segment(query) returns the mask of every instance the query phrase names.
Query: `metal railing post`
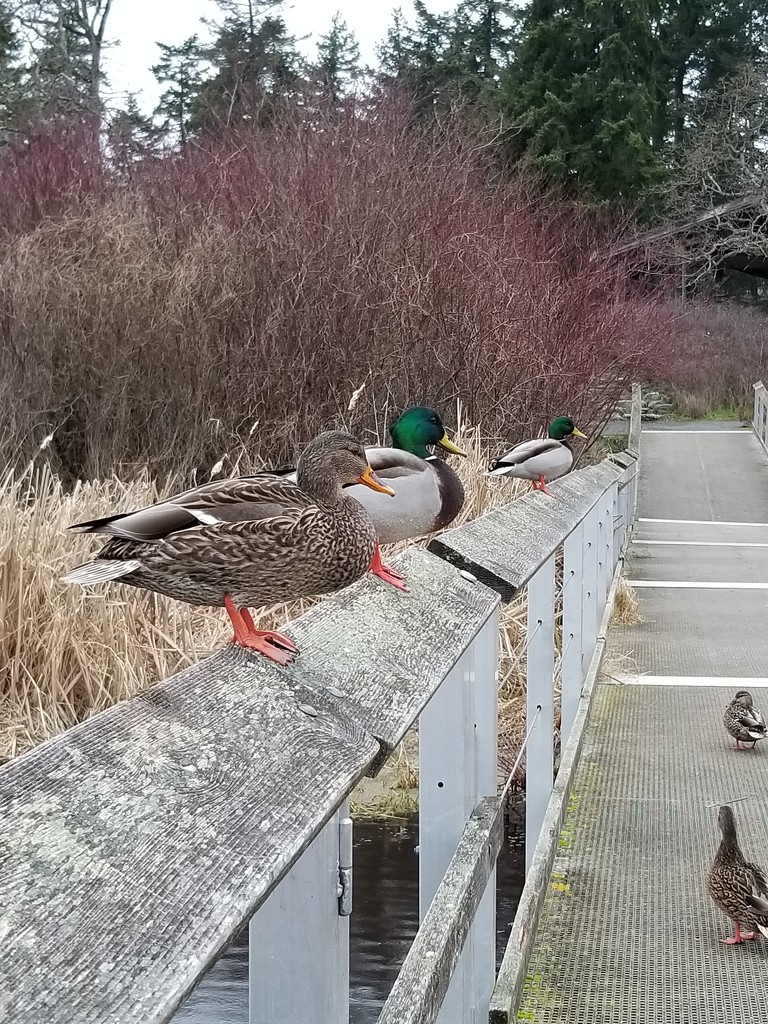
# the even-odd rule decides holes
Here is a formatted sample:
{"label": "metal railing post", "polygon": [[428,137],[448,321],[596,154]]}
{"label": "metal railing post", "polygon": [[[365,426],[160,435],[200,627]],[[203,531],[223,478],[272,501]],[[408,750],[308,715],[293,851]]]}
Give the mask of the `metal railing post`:
{"label": "metal railing post", "polygon": [[344,801],[294,866],[253,917],[249,926],[249,1024],[284,1024],[288,1021],[300,1021],[304,1024],[349,1024],[349,915],[340,916],[339,884],[340,845],[346,848],[342,853],[350,854],[351,836],[348,802]]}
{"label": "metal railing post", "polygon": [[528,607],[527,662],[527,727],[530,733],[526,755],[526,872],[530,866],[553,786],[554,676],[554,631],[555,557],[554,553],[539,568],[529,581],[527,588]]}
{"label": "metal railing post", "polygon": [[564,541],[562,654],[561,661],[561,746],[566,744],[578,708],[583,678],[582,666],[584,641],[583,628],[583,601],[582,584],[585,558],[584,525],[583,520]]}
{"label": "metal railing post", "polygon": [[582,587],[582,659],[581,674],[583,680],[588,669],[595,647],[599,622],[598,611],[598,549],[599,512],[596,504],[585,518],[583,524],[583,535],[584,553]]}
{"label": "metal railing post", "polygon": [[[419,890],[420,922],[425,915],[460,840],[470,814],[481,798],[497,794],[497,655],[499,611],[491,615],[419,717]],[[438,1018],[438,1024],[486,1024],[495,973],[495,873],[489,882],[455,970]]]}

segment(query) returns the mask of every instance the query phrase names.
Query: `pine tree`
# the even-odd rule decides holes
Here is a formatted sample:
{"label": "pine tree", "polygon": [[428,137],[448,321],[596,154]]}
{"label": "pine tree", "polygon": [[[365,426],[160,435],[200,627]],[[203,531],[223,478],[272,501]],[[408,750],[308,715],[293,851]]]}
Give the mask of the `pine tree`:
{"label": "pine tree", "polygon": [[507,0],[460,0],[453,11],[440,15],[431,13],[421,0],[414,0],[415,22],[409,26],[399,9],[395,11],[385,42],[379,47],[380,83],[385,86],[395,84],[406,88],[418,99],[422,100],[422,110],[430,110],[460,100],[482,107],[493,106],[503,77],[513,58],[516,44],[518,17],[515,7]]}
{"label": "pine tree", "polygon": [[533,0],[528,10],[517,61],[507,80],[502,108],[514,123],[509,146],[514,155],[524,155],[548,178],[604,200],[633,202],[659,177],[661,160],[652,143],[658,100],[659,51],[651,29],[647,0],[578,0],[574,3]]}
{"label": "pine tree", "polygon": [[186,145],[189,135],[191,118],[204,80],[202,70],[204,58],[197,35],[193,35],[178,46],[174,46],[158,43],[162,59],[150,69],[159,82],[167,85],[155,110],[155,114],[163,118],[165,127],[177,131],[179,140],[182,146]]}
{"label": "pine tree", "polygon": [[341,98],[360,74],[359,57],[359,48],[353,33],[352,34],[338,12],[333,17],[328,33],[322,36],[318,42],[317,51],[317,58],[314,68],[321,94],[326,104],[332,108],[337,107]]}
{"label": "pine tree", "polygon": [[163,132],[154,122],[152,118],[144,115],[139,108],[135,96],[129,93],[127,97],[125,108],[115,111],[110,117],[107,124],[108,145],[113,165],[122,173],[130,177],[135,166],[155,155],[161,142]]}
{"label": "pine tree", "polygon": [[664,114],[659,133],[672,143],[678,153],[684,145],[689,114],[699,95],[711,91],[725,78],[734,74],[748,62],[765,58],[768,35],[768,0],[751,0],[750,4],[737,0],[661,0],[655,19],[663,66],[662,75],[665,83]]}
{"label": "pine tree", "polygon": [[294,96],[301,81],[301,63],[295,47],[295,40],[289,34],[282,18],[269,12],[279,4],[278,0],[216,0],[225,14],[223,22],[214,26],[216,36],[206,54],[216,71],[204,83],[195,106],[194,126],[205,127],[222,124],[229,125],[270,119],[274,110],[287,97]]}

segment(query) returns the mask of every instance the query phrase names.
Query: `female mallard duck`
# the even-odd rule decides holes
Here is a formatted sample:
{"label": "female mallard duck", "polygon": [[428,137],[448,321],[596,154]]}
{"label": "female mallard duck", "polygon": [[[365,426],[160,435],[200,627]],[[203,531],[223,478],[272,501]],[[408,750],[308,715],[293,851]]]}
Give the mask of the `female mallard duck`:
{"label": "female mallard duck", "polygon": [[729,805],[719,807],[718,824],[722,834],[722,839],[708,877],[708,890],[714,901],[735,924],[735,936],[721,939],[724,944],[736,944],[758,937],[755,932],[741,932],[741,924],[755,927],[768,938],[768,881],[763,870],[754,864],[747,862],[739,848],[733,811]]}
{"label": "female mallard duck", "polygon": [[521,442],[505,454],[492,462],[487,475],[494,476],[507,476],[531,481],[533,489],[538,489],[551,496],[545,484],[569,472],[573,464],[573,452],[568,439],[572,437],[587,439],[569,417],[560,416],[551,423],[548,432],[549,437]]}
{"label": "female mallard duck", "polygon": [[[464,504],[464,488],[458,475],[448,464],[431,453],[428,448],[436,446],[450,453],[462,456],[466,454],[449,439],[439,415],[433,410],[425,407],[413,407],[406,410],[389,428],[394,447],[366,447],[366,456],[377,477],[394,491],[394,498],[380,499],[380,495],[360,486],[351,486],[348,490],[365,508],[375,527],[379,544],[388,544],[415,538],[445,527],[455,519]],[[371,571],[394,586],[404,590],[403,577],[382,563],[377,544]],[[292,479],[293,470],[282,470],[289,475]]]}
{"label": "female mallard duck", "polygon": [[[767,730],[764,716],[758,709],[754,707],[751,694],[745,690],[740,690],[726,708],[724,715],[724,724],[727,731],[736,741],[736,749],[754,749],[757,741],[766,737]],[[742,743],[752,745],[748,747],[741,747]]]}
{"label": "female mallard duck", "polygon": [[296,482],[265,474],[203,485],[140,510],[78,524],[69,529],[108,534],[110,538],[93,561],[72,570],[64,581],[85,585],[116,580],[195,605],[225,606],[233,626],[235,644],[260,652],[283,666],[298,652],[292,640],[277,632],[256,630],[249,609],[337,591],[365,575],[371,564],[377,542],[374,527],[362,506],[342,488],[356,482],[386,495],[394,492],[375,478],[362,445],[348,433],[327,432],[314,439],[299,458]]}

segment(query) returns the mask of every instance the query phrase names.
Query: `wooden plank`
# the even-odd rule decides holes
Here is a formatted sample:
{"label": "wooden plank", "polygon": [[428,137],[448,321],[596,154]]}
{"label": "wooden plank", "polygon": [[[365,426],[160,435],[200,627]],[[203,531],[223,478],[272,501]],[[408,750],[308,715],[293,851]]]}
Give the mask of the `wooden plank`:
{"label": "wooden plank", "polygon": [[372,577],[317,605],[288,629],[304,653],[290,669],[292,678],[312,688],[334,688],[339,707],[382,743],[382,756],[371,766],[373,775],[399,742],[498,604],[498,597],[476,581],[468,580],[454,567],[421,548],[411,548],[393,562],[407,576],[409,591],[406,595]]}
{"label": "wooden plank", "polygon": [[628,452],[636,458],[639,456],[640,446],[642,411],[642,395],[641,386],[636,383],[632,385],[632,392],[629,434],[627,446]]}
{"label": "wooden plank", "polygon": [[498,856],[503,836],[503,801],[498,797],[488,797],[479,802],[468,821],[455,854],[438,889],[376,1024],[432,1024],[437,1018],[453,972]]}
{"label": "wooden plank", "polygon": [[381,746],[397,742],[498,602],[496,595],[421,549],[396,560],[408,575],[411,594],[403,594],[371,576],[310,612],[290,629],[303,649],[295,665],[285,671],[255,654],[231,648],[54,739],[0,770],[0,1019],[20,1024],[156,1024],[167,1021],[187,992],[279,881],[361,776],[381,759]]}
{"label": "wooden plank", "polygon": [[495,509],[485,515],[440,535],[430,543],[429,550],[475,575],[479,580],[499,593],[503,601],[510,601],[544,561],[556,550],[601,497],[608,486],[621,475],[621,469],[608,459],[601,463],[572,473],[548,485],[554,497],[532,492],[507,505]]}

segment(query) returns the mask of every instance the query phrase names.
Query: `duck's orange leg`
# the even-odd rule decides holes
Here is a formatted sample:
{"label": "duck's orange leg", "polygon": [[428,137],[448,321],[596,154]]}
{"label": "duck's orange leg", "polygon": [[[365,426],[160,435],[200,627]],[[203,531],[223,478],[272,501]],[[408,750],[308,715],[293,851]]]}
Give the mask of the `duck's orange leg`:
{"label": "duck's orange leg", "polygon": [[[298,650],[289,639],[281,634],[268,631],[258,631],[253,628],[253,621],[247,609],[243,611],[239,610],[230,596],[225,594],[224,604],[234,630],[233,642],[238,646],[261,653],[278,664],[284,666],[290,664],[294,659],[294,652]],[[286,650],[283,641],[287,641],[293,647]]]}
{"label": "duck's orange leg", "polygon": [[753,932],[741,932],[739,921],[735,921],[735,936],[726,938],[719,940],[724,944],[739,944],[745,941],[750,941],[757,938],[757,933]]}
{"label": "duck's orange leg", "polygon": [[377,542],[370,570],[372,573],[380,578],[385,582],[400,590],[407,592],[407,587],[404,576],[384,564],[381,559],[379,544]]}

